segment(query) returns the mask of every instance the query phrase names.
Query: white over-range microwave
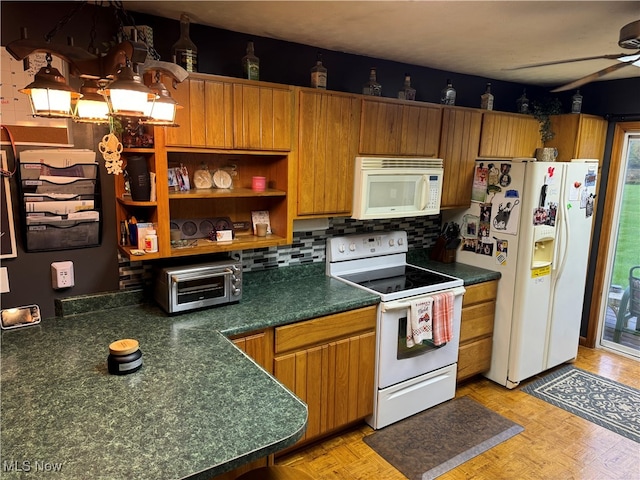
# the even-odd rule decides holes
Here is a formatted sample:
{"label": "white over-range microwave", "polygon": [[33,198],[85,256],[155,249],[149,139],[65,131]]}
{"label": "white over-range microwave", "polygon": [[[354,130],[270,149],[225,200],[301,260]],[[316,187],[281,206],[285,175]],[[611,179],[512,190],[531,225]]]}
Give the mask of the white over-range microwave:
{"label": "white over-range microwave", "polygon": [[439,214],[440,209],[443,175],[443,160],[431,158],[395,158],[373,157],[356,157],[355,166],[353,208],[352,219],[377,219],[410,217]]}

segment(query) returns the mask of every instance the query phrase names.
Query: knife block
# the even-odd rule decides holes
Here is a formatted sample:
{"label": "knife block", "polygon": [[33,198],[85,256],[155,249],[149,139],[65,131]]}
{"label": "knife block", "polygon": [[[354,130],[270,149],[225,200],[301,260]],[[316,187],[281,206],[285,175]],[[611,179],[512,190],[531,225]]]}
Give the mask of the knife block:
{"label": "knife block", "polygon": [[443,252],[442,257],[440,261],[443,263],[454,263],[456,259],[456,257],[457,249],[444,249]]}
{"label": "knife block", "polygon": [[452,263],[456,261],[456,256],[457,248],[453,249],[446,249],[447,242],[447,238],[440,236],[442,237],[438,237],[434,246],[430,253],[430,259],[436,261],[444,263]]}

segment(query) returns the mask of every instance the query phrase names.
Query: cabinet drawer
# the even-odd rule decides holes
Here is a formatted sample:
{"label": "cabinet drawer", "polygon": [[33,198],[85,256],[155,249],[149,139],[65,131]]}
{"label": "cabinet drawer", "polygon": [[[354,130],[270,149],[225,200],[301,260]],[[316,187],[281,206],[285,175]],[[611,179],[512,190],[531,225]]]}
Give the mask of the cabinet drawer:
{"label": "cabinet drawer", "polygon": [[377,306],[372,306],[340,313],[280,327],[275,329],[275,354],[291,350],[304,348],[352,335],[369,330],[375,329]]}
{"label": "cabinet drawer", "polygon": [[491,363],[492,339],[493,338],[489,337],[460,347],[458,361],[457,380],[459,381],[477,374],[489,370]]}
{"label": "cabinet drawer", "polygon": [[495,309],[495,301],[492,301],[463,308],[462,313],[461,325],[460,342],[462,343],[471,339],[493,333]]}
{"label": "cabinet drawer", "polygon": [[498,280],[492,280],[494,281],[485,282],[465,287],[466,289],[463,300],[463,307],[484,301],[495,300],[497,294]]}

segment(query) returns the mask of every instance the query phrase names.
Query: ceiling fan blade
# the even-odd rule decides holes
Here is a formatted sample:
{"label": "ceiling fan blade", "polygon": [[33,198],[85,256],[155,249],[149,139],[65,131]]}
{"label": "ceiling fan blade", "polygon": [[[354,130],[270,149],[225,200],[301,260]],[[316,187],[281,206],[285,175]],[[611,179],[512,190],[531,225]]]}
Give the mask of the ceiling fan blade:
{"label": "ceiling fan blade", "polygon": [[574,81],[551,90],[552,93],[560,92],[577,88],[581,86],[591,82],[603,76],[613,72],[623,67],[631,65],[639,60],[636,58],[626,62],[622,62],[615,64]]}
{"label": "ceiling fan blade", "polygon": [[531,64],[505,69],[506,70],[517,70],[545,66],[576,62],[583,61],[599,59],[616,59],[630,55],[631,54],[625,53],[618,54],[609,54],[594,56],[585,57],[563,60],[554,61]]}

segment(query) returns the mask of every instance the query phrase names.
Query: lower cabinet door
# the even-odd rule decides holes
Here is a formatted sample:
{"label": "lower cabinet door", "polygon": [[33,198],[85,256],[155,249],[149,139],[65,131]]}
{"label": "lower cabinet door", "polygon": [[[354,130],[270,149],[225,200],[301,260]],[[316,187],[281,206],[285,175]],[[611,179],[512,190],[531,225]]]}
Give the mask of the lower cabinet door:
{"label": "lower cabinet door", "polygon": [[457,377],[458,382],[477,374],[487,371],[491,367],[492,344],[492,337],[486,337],[462,346],[459,350]]}
{"label": "lower cabinet door", "polygon": [[373,411],[375,352],[375,331],[359,335],[275,357],[274,362],[274,376],[308,405],[308,424],[306,432],[301,441],[309,440],[354,421],[370,415]]}

